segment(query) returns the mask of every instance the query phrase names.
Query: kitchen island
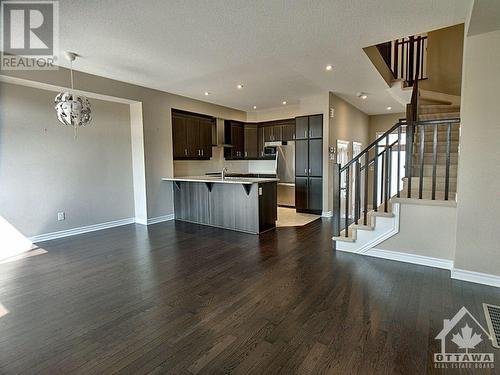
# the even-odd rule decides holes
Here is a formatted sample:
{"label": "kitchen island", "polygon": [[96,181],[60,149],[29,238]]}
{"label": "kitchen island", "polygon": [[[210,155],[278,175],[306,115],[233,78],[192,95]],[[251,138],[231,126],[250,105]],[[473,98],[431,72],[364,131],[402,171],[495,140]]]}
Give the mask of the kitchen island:
{"label": "kitchen island", "polygon": [[275,228],[277,217],[277,178],[258,178],[207,176],[189,176],[185,177],[166,177],[161,180],[173,182],[175,219],[185,221],[255,234]]}

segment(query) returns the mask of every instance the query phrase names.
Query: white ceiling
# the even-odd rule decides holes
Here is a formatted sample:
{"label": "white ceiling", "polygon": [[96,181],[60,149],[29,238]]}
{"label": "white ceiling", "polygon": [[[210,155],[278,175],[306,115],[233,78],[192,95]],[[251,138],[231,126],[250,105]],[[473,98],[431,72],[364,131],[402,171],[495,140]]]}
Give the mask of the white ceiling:
{"label": "white ceiling", "polygon": [[[296,103],[302,98],[332,90],[368,114],[386,113],[386,106],[392,106],[394,111],[401,111],[402,107],[386,91],[387,87],[362,50],[363,47],[400,37],[464,22],[471,0],[300,0],[171,0],[167,1],[139,0],[60,0],[60,50],[74,51],[83,56],[75,64],[75,69],[248,111],[255,105],[260,109],[278,107],[284,99],[291,104]],[[356,93],[361,91],[368,93],[369,97],[365,102],[357,98]],[[335,65],[331,72],[324,71],[327,64]],[[241,82],[245,87],[238,91],[236,85]]]}

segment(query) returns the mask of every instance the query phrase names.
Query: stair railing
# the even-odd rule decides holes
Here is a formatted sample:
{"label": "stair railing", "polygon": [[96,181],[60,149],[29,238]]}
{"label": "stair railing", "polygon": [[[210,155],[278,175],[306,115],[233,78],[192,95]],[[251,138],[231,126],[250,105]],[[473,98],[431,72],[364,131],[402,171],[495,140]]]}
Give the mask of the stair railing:
{"label": "stair railing", "polygon": [[[404,151],[403,132],[406,125],[406,119],[402,119],[373,142],[345,165],[334,164],[333,198],[334,236],[340,236],[341,228],[348,228],[352,222],[359,224],[361,220],[364,225],[368,225],[368,212],[370,208],[377,212],[379,208],[379,201],[384,212],[388,212],[388,203],[394,192],[399,198],[401,175],[401,151]],[[393,154],[397,150],[397,156],[396,160],[397,166],[395,176],[393,172]],[[395,178],[396,182],[396,192],[391,189]],[[347,238],[349,233],[346,229],[344,234]]]}
{"label": "stair railing", "polygon": [[[377,47],[387,65],[390,69],[395,79],[402,79],[406,82],[407,86],[413,86],[414,81],[426,79],[427,43],[427,36],[412,36],[399,39],[389,42],[378,44]],[[418,69],[418,75],[416,73]]]}
{"label": "stair railing", "polygon": [[[368,210],[388,212],[390,199],[394,196],[401,197],[402,171],[404,166],[406,180],[406,193],[404,198],[424,199],[424,168],[431,168],[431,178],[430,199],[437,200],[437,170],[438,158],[444,159],[444,196],[438,199],[450,200],[450,174],[452,143],[452,131],[454,126],[459,126],[461,118],[447,118],[440,119],[408,122],[402,119],[351,160],[344,165],[334,164],[333,179],[333,231],[334,237],[340,237],[342,229],[346,229],[342,236],[349,237],[348,228],[351,223],[368,225]],[[412,194],[412,180],[413,176],[418,177],[418,188],[417,197]],[[444,146],[445,150],[438,150],[440,140],[445,141]],[[431,158],[431,162],[426,161],[426,155]],[[425,149],[431,143],[431,150]],[[392,163],[396,163],[395,171]]]}

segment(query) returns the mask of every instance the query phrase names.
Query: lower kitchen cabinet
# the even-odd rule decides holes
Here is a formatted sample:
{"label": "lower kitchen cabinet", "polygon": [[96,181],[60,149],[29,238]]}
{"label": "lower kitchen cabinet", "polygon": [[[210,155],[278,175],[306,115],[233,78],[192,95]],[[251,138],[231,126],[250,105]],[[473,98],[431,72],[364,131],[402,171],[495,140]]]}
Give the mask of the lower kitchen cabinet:
{"label": "lower kitchen cabinet", "polygon": [[322,210],[322,191],[323,177],[295,177],[295,207],[297,212],[321,214]]}
{"label": "lower kitchen cabinet", "polygon": [[309,211],[321,214],[322,210],[322,189],[323,179],[320,177],[309,177],[308,182],[308,204],[307,208]]}

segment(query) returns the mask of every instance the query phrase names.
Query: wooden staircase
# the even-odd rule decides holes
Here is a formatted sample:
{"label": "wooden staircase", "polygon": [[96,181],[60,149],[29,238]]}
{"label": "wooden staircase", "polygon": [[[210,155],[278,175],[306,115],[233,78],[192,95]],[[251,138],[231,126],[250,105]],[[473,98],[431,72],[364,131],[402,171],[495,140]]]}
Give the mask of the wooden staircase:
{"label": "wooden staircase", "polygon": [[[422,204],[436,204],[440,201],[456,201],[457,174],[460,128],[460,106],[456,103],[460,101],[445,102],[424,98],[419,101],[418,83],[414,90],[416,94],[412,100],[413,112],[417,114],[414,119],[409,118],[405,121],[397,124],[368,147],[357,157],[338,170],[338,179],[335,183],[341,180],[342,172],[348,180],[355,174],[358,185],[368,166],[376,173],[377,168],[382,168],[382,179],[372,179],[372,186],[354,186],[350,193],[348,181],[344,208],[354,195],[356,203],[353,216],[346,209],[343,215],[337,213],[334,225],[338,229],[333,239],[338,250],[360,253],[366,252],[399,231],[399,203],[409,200],[418,200]],[[393,151],[405,149],[406,159],[406,176],[392,175]],[[372,197],[376,196],[371,206],[378,208],[369,210],[366,197],[362,203],[361,194],[373,190]],[[400,178],[403,182],[401,191],[390,191],[391,180]],[[388,138],[392,134],[398,134],[398,141],[389,146]],[[342,207],[341,198],[334,194],[334,200],[337,204],[338,208]],[[380,205],[379,195],[384,196]],[[407,141],[405,146],[402,141],[403,137]],[[382,158],[373,158],[376,153]],[[381,154],[378,150],[381,146],[383,150]],[[370,181],[365,176],[365,181]]]}
{"label": "wooden staircase", "polygon": [[[430,126],[415,133],[414,145],[412,155],[412,184],[411,182],[412,189],[410,197],[417,197],[421,199],[432,199],[432,188],[434,168],[433,166],[434,152],[434,147],[436,147],[436,182],[435,200],[445,200],[447,148],[447,129],[443,126],[437,127],[436,132],[437,141],[434,145],[434,128]],[[419,104],[418,117],[419,121],[443,120],[447,119],[460,117],[460,106],[452,104]],[[457,175],[460,127],[460,123],[451,123],[450,144],[449,195],[448,200],[456,200]],[[408,177],[403,177],[403,189],[400,194],[401,197],[408,197]],[[422,171],[423,183],[422,196],[419,195],[419,184]],[[420,167],[421,156],[423,158],[422,169]],[[423,157],[422,154],[422,137],[423,139]]]}

